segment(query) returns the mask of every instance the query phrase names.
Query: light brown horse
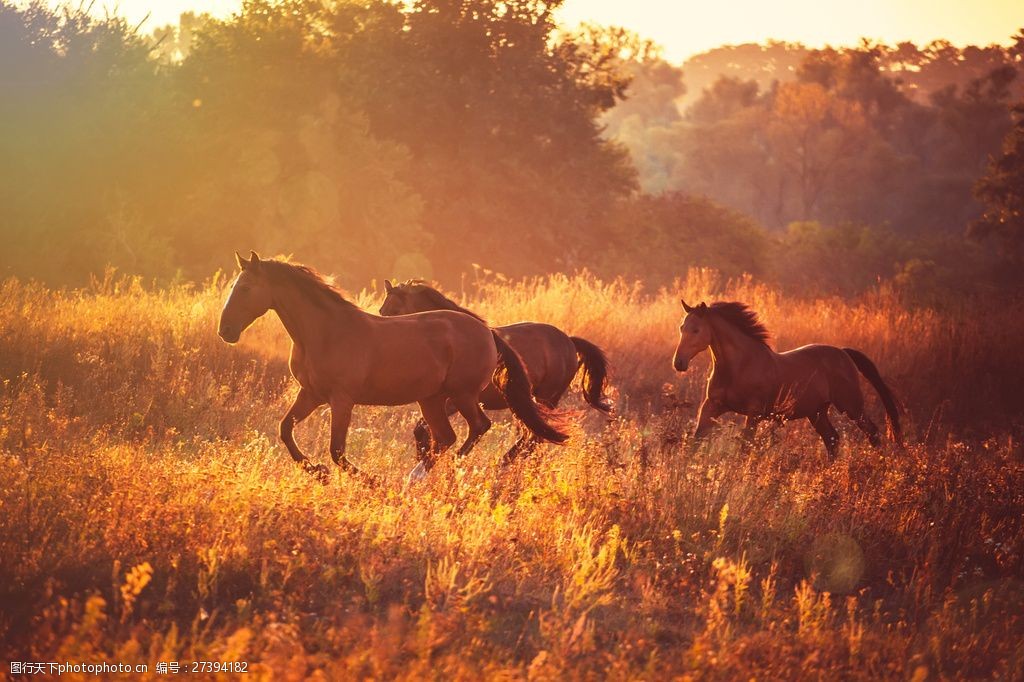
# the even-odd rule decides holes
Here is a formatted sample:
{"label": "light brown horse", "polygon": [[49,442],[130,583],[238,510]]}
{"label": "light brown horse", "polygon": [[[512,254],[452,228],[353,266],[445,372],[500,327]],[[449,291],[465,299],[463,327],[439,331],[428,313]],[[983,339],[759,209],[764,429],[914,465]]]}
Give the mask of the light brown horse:
{"label": "light brown horse", "polygon": [[[533,387],[533,394],[537,401],[548,408],[555,408],[568,389],[577,374],[582,372],[581,380],[582,396],[589,405],[602,412],[610,413],[611,402],[603,393],[608,371],[607,357],[598,346],[584,339],[568,335],[553,325],[533,322],[522,322],[494,328],[495,332],[505,340],[523,359]],[[485,322],[480,316],[460,306],[437,290],[421,281],[411,280],[397,285],[385,280],[386,297],[380,308],[380,315],[393,316],[433,310],[450,310],[463,313]],[[480,396],[484,409],[493,410],[507,409],[508,405],[501,394],[489,385]],[[523,436],[504,456],[503,462],[510,462],[518,455],[528,453],[539,442],[536,437]],[[419,450],[423,452],[426,433],[421,422],[415,432]]]}
{"label": "light brown horse", "polygon": [[682,301],[685,315],[680,328],[680,340],[673,359],[674,368],[681,373],[686,371],[693,357],[710,347],[713,365],[705,397],[698,414],[695,438],[703,437],[713,425],[713,420],[727,411],[747,416],[743,436],[751,439],[758,424],[765,419],[788,420],[807,418],[824,441],[829,457],[834,458],[838,449],[839,437],[827,414],[830,406],[847,415],[866,435],[873,446],[881,445],[878,429],[864,411],[864,400],[858,377],[858,369],[878,392],[885,408],[891,438],[902,446],[896,400],[872,361],[857,350],[818,344],[808,345],[782,353],[775,353],[767,343],[769,333],[753,311],[742,303],[732,302],[703,303],[692,307]]}
{"label": "light brown horse", "polygon": [[442,311],[386,319],[361,311],[314,271],[304,266],[260,258],[254,251],[248,261],[236,254],[240,271],[222,312],[218,333],[225,342],[235,343],[250,324],[269,310],[276,311],[293,342],[289,367],[301,390],[280,425],[280,436],[293,459],[321,478],[327,467],[311,465],[294,442],[293,428],[323,403],[331,407],[330,452],[335,463],[356,472],[344,453],[353,405],[399,405],[417,402],[431,435],[430,455],[416,469],[428,470],[438,456],[457,440],[445,407],[449,400],[467,421],[470,433],[458,452],[465,455],[492,424],[477,404],[481,391],[492,382],[515,414],[537,438],[560,443],[568,437],[545,419],[543,411],[532,399],[529,379],[521,361],[507,343],[480,321],[458,313]]}

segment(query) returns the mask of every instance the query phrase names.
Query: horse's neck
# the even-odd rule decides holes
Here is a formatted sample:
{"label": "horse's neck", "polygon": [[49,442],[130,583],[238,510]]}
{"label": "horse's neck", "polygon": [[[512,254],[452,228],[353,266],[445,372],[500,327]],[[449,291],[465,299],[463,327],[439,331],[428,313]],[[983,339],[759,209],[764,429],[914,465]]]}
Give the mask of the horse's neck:
{"label": "horse's neck", "polygon": [[428,299],[428,305],[433,309],[447,310],[456,311],[460,311],[461,307],[449,298],[440,294],[438,294],[436,298]]}
{"label": "horse's neck", "polygon": [[281,286],[274,294],[274,299],[271,308],[276,311],[293,342],[304,347],[311,347],[324,337],[324,331],[330,323],[342,320],[341,330],[355,328],[354,319],[350,322],[345,318],[354,318],[364,313],[355,308],[342,305],[332,306],[322,306],[311,300],[292,286]]}
{"label": "horse's neck", "polygon": [[720,320],[715,320],[712,324],[713,335],[711,350],[714,367],[714,372],[727,378],[734,378],[733,370],[751,363],[771,362],[772,350],[765,345],[741,332],[730,324]]}

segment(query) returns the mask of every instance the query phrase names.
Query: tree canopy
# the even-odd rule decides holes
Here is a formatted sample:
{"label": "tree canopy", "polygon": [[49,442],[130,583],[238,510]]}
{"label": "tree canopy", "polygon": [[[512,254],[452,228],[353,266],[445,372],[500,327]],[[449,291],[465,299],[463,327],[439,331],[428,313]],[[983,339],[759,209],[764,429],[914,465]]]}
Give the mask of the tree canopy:
{"label": "tree canopy", "polygon": [[790,290],[853,293],[876,283],[970,280],[987,266],[985,247],[962,240],[968,222],[974,236],[999,235],[1003,254],[1019,259],[1020,121],[1000,157],[988,165],[1012,127],[1010,104],[1024,96],[1024,32],[1013,47],[957,48],[945,43],[814,50],[786,43],[721,48],[677,66],[664,61],[655,45],[623,29],[588,25],[566,32],[553,19],[561,0],[249,0],[229,19],[184,14],[179,24],[145,32],[115,15],[97,19],[80,9],[0,2],[0,277],[15,275],[77,286],[111,265],[122,271],[165,279],[202,279],[231,264],[234,250],[286,254],[338,275],[343,285],[364,286],[370,279],[425,277],[453,285],[476,265],[514,277],[587,268],[605,276],[639,277],[659,286],[697,266],[769,278]]}
{"label": "tree canopy", "polygon": [[167,29],[142,37],[117,16],[99,21],[75,10],[0,4],[0,73],[8,81],[0,111],[0,153],[12,162],[2,168],[5,242],[13,247],[2,264],[5,271],[74,281],[110,262],[132,271],[164,274],[179,267],[185,276],[202,276],[229,262],[231,250],[255,246],[318,261],[353,281],[396,275],[452,275],[484,254],[494,254],[490,265],[516,275],[570,267],[581,261],[585,231],[636,186],[624,149],[601,137],[597,116],[620,98],[626,78],[611,67],[597,45],[557,32],[551,13],[558,3],[533,0],[422,0],[408,6],[375,0],[366,3],[250,0],[230,19],[185,17],[184,31]]}

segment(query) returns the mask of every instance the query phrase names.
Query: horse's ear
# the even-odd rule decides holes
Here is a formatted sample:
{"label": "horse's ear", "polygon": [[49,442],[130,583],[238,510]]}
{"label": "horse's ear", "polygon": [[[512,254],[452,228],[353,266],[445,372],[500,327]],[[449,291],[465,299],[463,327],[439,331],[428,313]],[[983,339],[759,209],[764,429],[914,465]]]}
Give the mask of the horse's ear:
{"label": "horse's ear", "polygon": [[250,265],[249,261],[246,261],[236,250],[235,254],[236,258],[236,262],[238,266],[241,270],[245,270]]}
{"label": "horse's ear", "polygon": [[250,265],[253,266],[259,265],[261,261],[257,253],[253,250],[250,254]]}
{"label": "horse's ear", "polygon": [[387,279],[385,279],[384,282],[385,292],[387,293],[391,293],[394,288],[394,285]]}
{"label": "horse's ear", "polygon": [[697,309],[702,312],[707,311],[708,309],[706,302],[701,302]]}
{"label": "horse's ear", "polygon": [[693,311],[695,309],[694,308],[690,306],[683,299],[679,299],[685,312],[689,313]]}

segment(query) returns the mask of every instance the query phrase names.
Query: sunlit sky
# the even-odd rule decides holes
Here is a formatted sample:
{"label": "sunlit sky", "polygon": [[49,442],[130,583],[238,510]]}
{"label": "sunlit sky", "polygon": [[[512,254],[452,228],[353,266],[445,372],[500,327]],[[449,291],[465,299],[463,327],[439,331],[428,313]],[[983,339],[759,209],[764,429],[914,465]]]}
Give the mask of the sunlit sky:
{"label": "sunlit sky", "polygon": [[[763,41],[771,39],[799,42],[812,46],[856,44],[862,36],[893,44],[908,39],[920,44],[942,37],[958,45],[1004,43],[1024,25],[1024,0],[859,0],[842,2],[818,0],[567,0],[560,13],[561,20],[570,27],[584,21],[623,26],[662,45],[667,58],[676,62],[719,45]],[[239,8],[242,0],[96,0],[93,11],[113,10],[136,23],[151,15],[145,26],[151,28],[176,21],[180,12],[192,10],[226,16]]]}

